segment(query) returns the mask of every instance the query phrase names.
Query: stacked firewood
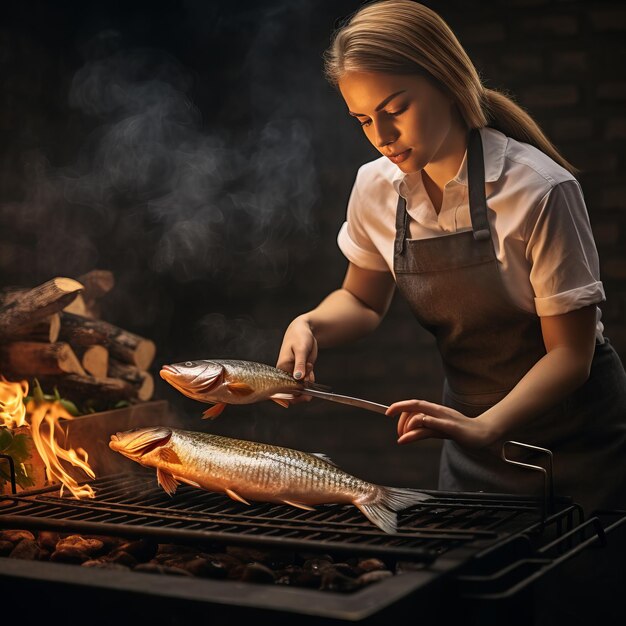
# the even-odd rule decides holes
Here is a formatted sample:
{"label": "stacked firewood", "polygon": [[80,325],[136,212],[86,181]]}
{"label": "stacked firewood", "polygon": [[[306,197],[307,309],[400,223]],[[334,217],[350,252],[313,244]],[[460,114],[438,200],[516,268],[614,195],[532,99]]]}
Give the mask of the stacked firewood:
{"label": "stacked firewood", "polygon": [[114,277],[110,271],[94,270],[76,279],[57,277],[33,288],[7,287],[0,289],[0,374],[11,379],[37,379],[45,391],[56,388],[61,395],[77,404],[100,410],[110,408],[124,401],[131,403],[152,399],[155,381],[148,370],[154,359],[156,350],[154,342],[100,319],[100,299],[114,287]]}

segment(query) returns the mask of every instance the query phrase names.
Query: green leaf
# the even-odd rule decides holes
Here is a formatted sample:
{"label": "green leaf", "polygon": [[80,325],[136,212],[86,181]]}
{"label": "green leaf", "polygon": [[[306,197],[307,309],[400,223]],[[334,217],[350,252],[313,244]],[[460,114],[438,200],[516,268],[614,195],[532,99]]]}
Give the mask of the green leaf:
{"label": "green leaf", "polygon": [[16,464],[24,461],[29,458],[28,442],[31,438],[25,434],[18,434],[13,436],[13,440],[10,446],[6,449],[6,453],[12,456]]}
{"label": "green leaf", "polygon": [[79,410],[74,403],[68,400],[63,399],[59,399],[60,404],[73,416],[78,416],[81,414]]}
{"label": "green leaf", "polygon": [[122,408],[130,406],[130,404],[128,401],[124,400],[120,400],[115,404],[113,408],[117,409],[118,408]]}
{"label": "green leaf", "polygon": [[8,428],[2,427],[0,430],[0,452],[2,452],[6,449],[11,445],[13,439],[13,435]]}
{"label": "green leaf", "polygon": [[[28,436],[23,434],[11,436],[11,444],[1,451],[5,454],[7,454],[13,459],[15,470],[15,478],[18,485],[23,488],[29,487],[34,485],[33,479],[25,473],[22,463],[29,457],[27,446],[27,442]],[[0,458],[0,481],[10,482],[10,469],[9,462]]]}
{"label": "green leaf", "polygon": [[58,401],[61,401],[61,396],[56,385],[55,385],[53,390],[54,392],[54,399]]}
{"label": "green leaf", "polygon": [[40,384],[37,378],[34,378],[33,385],[33,396],[35,400],[36,404],[41,405],[45,400],[45,396],[42,389]]}

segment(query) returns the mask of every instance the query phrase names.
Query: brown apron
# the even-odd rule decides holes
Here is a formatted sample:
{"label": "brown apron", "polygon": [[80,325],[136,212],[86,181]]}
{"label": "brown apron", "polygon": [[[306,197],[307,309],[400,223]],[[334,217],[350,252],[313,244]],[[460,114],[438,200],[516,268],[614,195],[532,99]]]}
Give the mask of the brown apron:
{"label": "brown apron", "polygon": [[[503,283],[487,217],[482,142],[478,128],[469,132],[467,156],[469,199],[472,230],[426,239],[406,239],[409,216],[406,210],[406,200],[400,196],[397,210],[394,267],[398,288],[409,304],[419,323],[434,335],[442,358],[445,375],[443,403],[470,417],[477,416],[501,400],[545,353],[539,317],[520,308],[510,298]],[[554,487],[556,495],[569,495],[589,513],[598,508],[626,508],[626,374],[617,354],[606,338],[603,344],[597,341],[589,380],[574,392],[528,425],[507,434],[506,438],[548,448],[554,453]],[[439,488],[447,490],[476,491],[541,495],[543,486],[541,475],[506,463],[491,449],[466,449],[447,439],[443,445],[440,467]],[[541,459],[531,454],[519,459],[531,463]]]}

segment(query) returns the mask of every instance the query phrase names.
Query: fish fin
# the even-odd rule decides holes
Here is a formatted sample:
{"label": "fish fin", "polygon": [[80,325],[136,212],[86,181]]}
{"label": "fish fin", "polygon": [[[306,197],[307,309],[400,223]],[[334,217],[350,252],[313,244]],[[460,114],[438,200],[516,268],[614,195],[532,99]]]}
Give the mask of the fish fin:
{"label": "fish fin", "polygon": [[313,507],[300,502],[293,501],[287,500],[283,500],[284,503],[294,507],[296,507],[304,510],[313,511],[316,509]]}
{"label": "fish fin", "polygon": [[157,479],[158,483],[165,491],[168,495],[173,496],[179,484],[172,474],[160,468],[157,468]]}
{"label": "fish fin", "polygon": [[302,391],[306,391],[306,389],[317,390],[326,392],[330,392],[332,388],[331,386],[321,384],[309,381],[305,381],[304,384],[304,390]]}
{"label": "fish fin", "polygon": [[169,448],[162,448],[159,452],[159,456],[164,462],[177,464],[182,465],[182,462],[179,457],[175,451]]}
{"label": "fish fin", "polygon": [[187,478],[182,478],[182,476],[179,480],[194,487],[196,487],[202,489],[202,486],[198,483],[194,481]]}
{"label": "fish fin", "polygon": [[234,491],[230,489],[226,488],[228,489],[225,489],[225,493],[232,499],[238,501],[247,505],[251,504],[241,496]]}
{"label": "fish fin", "polygon": [[399,511],[424,501],[432,498],[432,496],[423,492],[414,489],[406,488],[384,487],[380,487],[381,491],[380,499],[384,505],[394,511]]}
{"label": "fish fin", "polygon": [[379,528],[388,534],[392,534],[396,533],[397,527],[397,514],[379,502],[366,503],[368,504],[355,502],[354,503],[369,520]]}
{"label": "fish fin", "polygon": [[216,404],[203,412],[203,419],[213,419],[219,416],[222,412],[226,406],[226,403],[216,403]]}
{"label": "fish fin", "polygon": [[230,392],[240,396],[247,396],[251,394],[255,391],[249,384],[242,382],[230,382],[225,384]]}
{"label": "fish fin", "polygon": [[288,401],[283,399],[279,398],[272,397],[271,399],[278,404],[284,407],[284,408],[288,408],[290,406]]}
{"label": "fish fin", "polygon": [[432,498],[432,496],[414,489],[387,487],[381,486],[377,497],[373,502],[365,503],[353,502],[359,508],[368,519],[386,533],[395,533],[397,529],[397,517],[396,512],[428,499]]}
{"label": "fish fin", "polygon": [[290,400],[295,398],[297,396],[292,393],[276,393],[269,396],[272,399],[277,399]]}
{"label": "fish fin", "polygon": [[311,454],[332,465],[337,467],[337,464],[329,458],[329,457],[322,453],[311,453]]}

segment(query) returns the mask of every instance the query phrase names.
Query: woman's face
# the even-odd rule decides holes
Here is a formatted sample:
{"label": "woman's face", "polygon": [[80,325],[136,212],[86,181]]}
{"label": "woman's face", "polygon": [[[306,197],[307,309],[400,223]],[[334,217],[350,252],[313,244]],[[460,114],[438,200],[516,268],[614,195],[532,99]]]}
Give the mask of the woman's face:
{"label": "woman's face", "polygon": [[385,157],[400,155],[398,159],[390,158],[405,173],[420,171],[437,156],[455,124],[460,124],[452,99],[421,75],[395,75],[365,72],[347,72],[339,81],[338,85],[350,113],[360,123],[367,138]]}

